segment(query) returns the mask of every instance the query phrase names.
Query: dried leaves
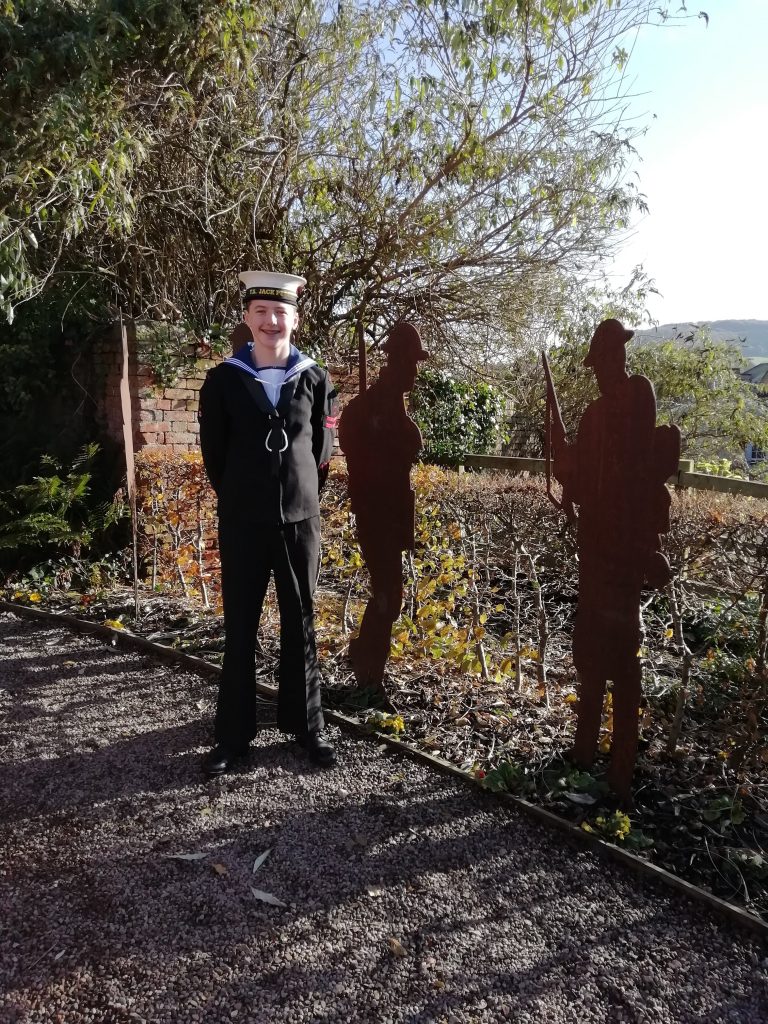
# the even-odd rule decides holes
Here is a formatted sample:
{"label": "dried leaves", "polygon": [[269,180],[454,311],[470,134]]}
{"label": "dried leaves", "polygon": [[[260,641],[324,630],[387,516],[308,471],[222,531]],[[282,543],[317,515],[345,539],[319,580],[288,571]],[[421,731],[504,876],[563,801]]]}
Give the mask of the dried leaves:
{"label": "dried leaves", "polygon": [[[250,884],[250,890],[254,898],[260,902],[277,907],[287,907],[286,903],[270,893]],[[186,862],[198,862],[204,860],[210,855],[204,851],[164,854],[163,858]],[[210,866],[215,876],[222,877],[231,875],[229,869],[224,863],[214,861]],[[268,858],[271,852],[271,847],[256,857],[251,870],[251,875],[255,874]]]}

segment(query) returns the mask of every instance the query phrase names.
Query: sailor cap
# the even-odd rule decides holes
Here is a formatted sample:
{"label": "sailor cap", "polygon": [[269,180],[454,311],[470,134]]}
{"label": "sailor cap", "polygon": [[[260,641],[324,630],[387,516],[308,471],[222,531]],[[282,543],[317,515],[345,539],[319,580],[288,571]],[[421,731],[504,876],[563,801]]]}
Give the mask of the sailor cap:
{"label": "sailor cap", "polygon": [[244,306],[251,300],[257,298],[269,301],[281,302],[296,306],[298,302],[298,296],[307,283],[305,278],[293,275],[259,271],[245,271],[239,275],[240,289]]}

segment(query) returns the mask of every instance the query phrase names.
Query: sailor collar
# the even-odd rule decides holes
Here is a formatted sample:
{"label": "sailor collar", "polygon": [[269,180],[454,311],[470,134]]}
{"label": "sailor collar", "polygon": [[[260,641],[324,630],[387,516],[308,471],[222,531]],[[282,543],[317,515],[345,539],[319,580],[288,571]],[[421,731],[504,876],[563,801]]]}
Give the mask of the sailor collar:
{"label": "sailor collar", "polygon": [[[244,371],[256,379],[260,380],[259,369],[275,369],[278,367],[268,366],[256,368],[251,359],[251,354],[253,343],[249,342],[223,361]],[[284,368],[285,372],[283,382],[286,383],[310,367],[316,365],[316,361],[299,350],[291,344],[288,361]]]}
{"label": "sailor collar", "polygon": [[[234,366],[245,374],[240,378],[258,407],[268,418],[267,432],[264,441],[265,447],[270,455],[270,470],[273,477],[279,476],[282,455],[289,448],[289,440],[286,429],[285,417],[287,406],[298,384],[298,378],[303,371],[316,364],[315,360],[303,354],[292,345],[286,367],[254,367],[250,357],[252,343],[248,343],[224,361]],[[264,380],[261,379],[259,370],[278,369],[284,370],[284,377],[280,387],[280,397],[275,406],[268,398]],[[285,392],[281,389],[288,384]]]}

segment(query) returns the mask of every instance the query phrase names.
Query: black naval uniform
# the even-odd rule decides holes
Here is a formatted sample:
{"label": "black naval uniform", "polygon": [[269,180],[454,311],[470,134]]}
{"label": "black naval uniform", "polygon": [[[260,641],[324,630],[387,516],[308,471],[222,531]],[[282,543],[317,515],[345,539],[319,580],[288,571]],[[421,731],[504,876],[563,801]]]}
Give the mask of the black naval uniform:
{"label": "black naval uniform", "polygon": [[255,647],[258,622],[270,575],[274,571],[281,625],[278,712],[278,728],[303,738],[324,727],[314,632],[313,594],[319,566],[320,546],[319,491],[327,473],[336,423],[336,395],[327,372],[292,346],[276,408],[271,403],[250,358],[250,346],[246,346],[208,373],[200,393],[200,440],[205,469],[218,499],[219,533],[225,628],[225,650],[215,724],[215,741],[232,750],[244,749],[256,733]]}

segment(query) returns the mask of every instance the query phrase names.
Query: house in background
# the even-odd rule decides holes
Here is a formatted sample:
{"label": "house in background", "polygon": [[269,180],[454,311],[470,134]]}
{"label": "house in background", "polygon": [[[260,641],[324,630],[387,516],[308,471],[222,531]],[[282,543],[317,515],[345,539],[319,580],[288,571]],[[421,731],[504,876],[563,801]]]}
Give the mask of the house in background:
{"label": "house in background", "polygon": [[[741,377],[753,385],[755,389],[763,400],[768,402],[768,361],[762,360],[749,360],[753,364],[741,372]],[[765,462],[768,455],[763,449],[750,442],[745,449],[745,460],[748,467],[752,469],[757,463]]]}

